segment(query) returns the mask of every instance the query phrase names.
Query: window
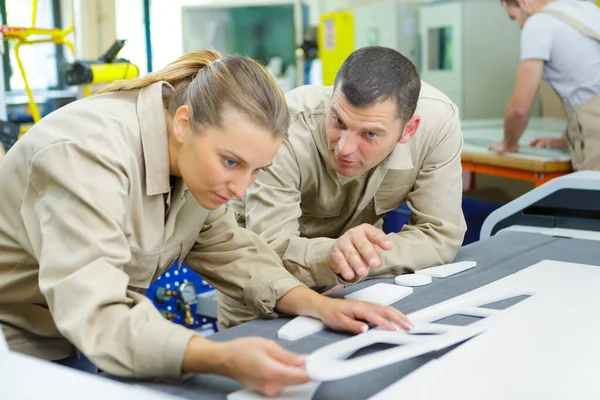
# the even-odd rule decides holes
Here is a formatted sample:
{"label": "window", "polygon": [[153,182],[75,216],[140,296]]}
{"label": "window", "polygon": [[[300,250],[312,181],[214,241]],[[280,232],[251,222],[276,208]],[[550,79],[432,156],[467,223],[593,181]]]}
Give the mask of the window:
{"label": "window", "polygon": [[[143,1],[139,0],[115,1],[116,32],[118,39],[125,39],[126,43],[124,47],[119,53],[118,58],[123,58],[128,60],[134,64],[139,68],[140,75],[145,75],[148,71],[148,61],[146,32],[145,28],[146,20],[144,7],[146,6]],[[169,24],[165,24],[170,29],[174,29]]]}
{"label": "window", "polygon": [[[59,72],[59,63],[62,59],[62,47],[51,43],[40,43],[42,44],[24,45],[20,46],[19,52],[28,82],[33,91],[40,91],[64,88]],[[11,27],[31,27],[33,6],[32,0],[2,0],[3,23]],[[18,65],[14,49],[17,41],[4,41],[4,63],[5,85],[6,91],[23,92],[25,87],[23,78]],[[35,27],[42,28],[60,28],[60,9],[58,0],[38,0]]]}
{"label": "window", "polygon": [[428,61],[428,68],[431,70],[452,70],[452,56],[453,58],[452,49],[452,27],[439,27],[441,28],[429,29],[428,32],[428,42],[429,46]]}

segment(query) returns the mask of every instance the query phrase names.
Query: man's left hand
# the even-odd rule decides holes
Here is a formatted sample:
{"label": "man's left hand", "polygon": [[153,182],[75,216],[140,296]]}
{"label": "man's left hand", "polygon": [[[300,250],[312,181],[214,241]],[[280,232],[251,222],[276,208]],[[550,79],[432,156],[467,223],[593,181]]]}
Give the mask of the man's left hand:
{"label": "man's left hand", "polygon": [[518,143],[508,143],[504,140],[496,142],[491,145],[490,145],[489,149],[495,152],[502,154],[510,152],[517,152],[519,151],[519,147]]}
{"label": "man's left hand", "polygon": [[385,233],[372,225],[365,223],[349,230],[341,236],[333,245],[328,255],[327,262],[333,272],[342,276],[344,280],[348,281],[352,280],[356,276],[362,278],[367,276],[370,268],[375,268],[380,267],[383,263],[380,249],[389,250],[392,248],[392,243]]}

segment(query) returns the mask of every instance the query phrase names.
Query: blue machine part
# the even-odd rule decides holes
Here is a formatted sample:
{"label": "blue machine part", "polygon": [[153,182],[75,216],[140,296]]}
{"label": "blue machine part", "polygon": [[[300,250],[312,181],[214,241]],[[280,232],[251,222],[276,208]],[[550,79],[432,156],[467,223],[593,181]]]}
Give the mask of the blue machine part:
{"label": "blue machine part", "polygon": [[185,264],[178,268],[178,261],[175,261],[156,281],[152,283],[146,292],[147,297],[151,299],[154,304],[164,317],[175,323],[179,324],[191,329],[198,329],[202,330],[205,328],[217,331],[216,322],[213,318],[207,317],[202,317],[196,314],[196,303],[197,295],[203,293],[214,290],[214,288],[205,281],[195,272]]}

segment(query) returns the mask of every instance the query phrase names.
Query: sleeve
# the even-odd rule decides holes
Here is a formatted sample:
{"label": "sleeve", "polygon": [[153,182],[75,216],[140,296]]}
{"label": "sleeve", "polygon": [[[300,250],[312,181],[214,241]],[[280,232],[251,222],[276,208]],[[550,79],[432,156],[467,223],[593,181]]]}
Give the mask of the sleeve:
{"label": "sleeve", "polygon": [[463,143],[458,111],[455,105],[448,105],[448,111],[441,125],[437,141],[432,144],[417,175],[413,189],[408,195],[406,201],[411,213],[410,223],[397,233],[391,233],[387,236],[393,241],[393,249],[384,252],[385,260],[383,267],[372,270],[371,276],[394,275],[451,262],[455,257],[462,244],[466,230],[466,225],[462,210],[462,171],[460,159]]}
{"label": "sleeve", "polygon": [[552,25],[553,27],[553,22],[550,17],[543,15],[532,15],[526,22],[521,34],[521,61],[532,59],[547,61],[549,61],[551,57],[553,34]]}
{"label": "sleeve", "polygon": [[[255,232],[265,239],[281,258],[286,269],[294,276],[309,287],[326,286],[335,284],[339,282],[338,278],[329,267],[325,260],[336,239],[326,238],[306,238],[300,237],[300,226],[299,219],[302,215],[301,202],[301,171],[290,143],[286,140],[279,150],[272,165],[265,171],[261,172],[257,180],[246,192],[244,209],[246,227]],[[294,123],[304,123],[302,120]]]}
{"label": "sleeve", "polygon": [[90,150],[70,142],[62,142],[45,147],[32,157],[28,184],[21,213],[27,235],[39,264],[39,285],[59,332],[100,368],[112,374],[123,376],[177,378],[181,376],[181,366],[185,349],[194,332],[165,320],[145,295],[128,289],[129,277],[124,271],[124,266],[132,259],[124,227],[129,182],[122,166],[109,161]]}
{"label": "sleeve", "polygon": [[243,304],[254,314],[258,317],[274,318],[278,316],[274,310],[278,299],[294,288],[303,285],[283,267],[277,254],[257,234],[238,226],[232,208],[224,207],[210,213],[196,242],[186,257],[185,263],[196,271],[214,287],[224,294]]}

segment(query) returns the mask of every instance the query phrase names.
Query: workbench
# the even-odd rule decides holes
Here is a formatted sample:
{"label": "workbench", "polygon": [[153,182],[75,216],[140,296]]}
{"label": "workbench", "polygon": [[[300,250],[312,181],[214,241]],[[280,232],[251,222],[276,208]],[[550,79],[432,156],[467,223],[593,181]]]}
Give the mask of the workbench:
{"label": "workbench", "polygon": [[463,171],[478,173],[533,182],[536,187],[554,178],[572,172],[569,151],[563,150],[536,148],[528,147],[532,139],[539,137],[551,137],[558,138],[563,134],[566,124],[565,120],[550,118],[531,118],[527,128],[519,142],[519,152],[501,155],[488,149],[492,143],[502,140],[504,133],[503,129],[504,121],[500,119],[478,120],[466,120],[461,122],[464,140],[464,145],[461,160]]}
{"label": "workbench", "polygon": [[[587,264],[600,266],[595,241],[562,238],[536,234],[516,232],[503,232],[488,239],[463,247],[455,260],[476,260],[478,264],[477,268],[443,279],[437,279],[430,285],[414,288],[414,293],[393,305],[407,314],[441,302],[470,291],[528,267],[544,259]],[[369,398],[426,363],[452,350],[452,348],[421,356],[347,379],[324,383],[318,388],[312,399],[327,399],[361,400]],[[321,347],[349,336],[348,334],[330,331],[323,331],[297,341],[276,340],[276,331],[291,319],[280,318],[273,320],[255,320],[213,335],[211,339],[221,341],[247,336],[259,336],[275,340],[284,347],[300,353],[309,353]],[[125,381],[144,388],[161,391],[184,399],[226,399],[227,394],[241,388],[238,383],[230,379],[212,375],[193,375],[178,383],[168,383]],[[393,283],[393,279],[372,279],[337,292],[331,296],[338,297],[379,282]],[[383,349],[383,345],[372,347],[372,351]],[[559,321],[565,316],[557,316]]]}

